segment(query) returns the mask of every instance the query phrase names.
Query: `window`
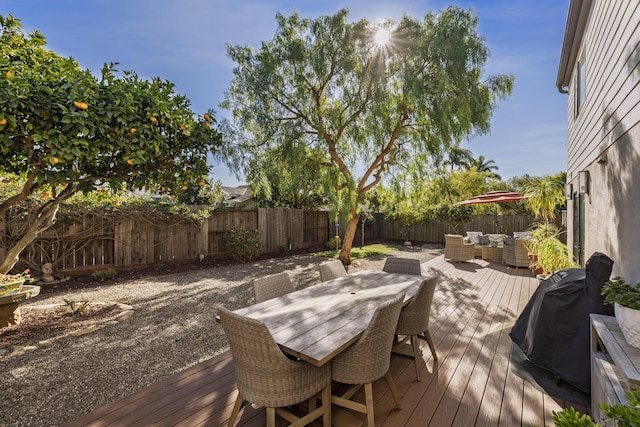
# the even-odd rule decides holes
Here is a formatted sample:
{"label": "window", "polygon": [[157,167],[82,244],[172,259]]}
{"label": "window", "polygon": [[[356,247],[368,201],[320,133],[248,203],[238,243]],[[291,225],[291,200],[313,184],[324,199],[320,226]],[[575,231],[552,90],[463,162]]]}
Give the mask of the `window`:
{"label": "window", "polygon": [[578,114],[584,102],[586,94],[586,70],[584,59],[578,62],[577,72],[576,105],[576,114]]}

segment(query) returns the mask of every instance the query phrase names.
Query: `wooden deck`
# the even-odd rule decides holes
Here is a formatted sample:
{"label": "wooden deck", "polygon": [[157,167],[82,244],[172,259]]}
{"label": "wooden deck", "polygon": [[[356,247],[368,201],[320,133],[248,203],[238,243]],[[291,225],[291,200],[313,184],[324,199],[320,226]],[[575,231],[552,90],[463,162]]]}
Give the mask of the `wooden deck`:
{"label": "wooden deck", "polygon": [[[538,426],[553,425],[552,412],[571,405],[584,414],[587,408],[551,397],[512,373],[510,366],[511,339],[508,334],[514,322],[539,283],[529,270],[480,260],[458,264],[447,263],[442,256],[423,264],[423,268],[435,268],[443,273],[434,297],[430,329],[439,359],[435,364],[427,346],[423,342],[426,363],[421,382],[415,382],[413,359],[393,354],[391,370],[401,397],[402,410],[393,409],[393,400],[383,379],[374,384],[376,426]],[[125,398],[107,405],[71,422],[66,426],[226,426],[236,395],[233,359],[228,351],[216,357],[171,376]],[[238,426],[261,426],[265,424],[265,409],[248,407],[242,411]],[[335,425],[340,425],[339,417],[334,417]]]}

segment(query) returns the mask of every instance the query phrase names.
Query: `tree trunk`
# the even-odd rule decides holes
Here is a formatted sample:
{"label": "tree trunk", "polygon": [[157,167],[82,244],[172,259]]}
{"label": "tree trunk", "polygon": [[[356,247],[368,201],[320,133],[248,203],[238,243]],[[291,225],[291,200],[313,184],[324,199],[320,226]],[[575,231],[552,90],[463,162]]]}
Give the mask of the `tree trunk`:
{"label": "tree trunk", "polygon": [[10,248],[8,248],[6,256],[0,265],[0,274],[6,274],[12,269],[19,260],[19,256],[22,251],[37,238],[40,233],[46,230],[54,224],[56,220],[56,214],[61,203],[73,195],[77,190],[77,183],[69,183],[61,193],[54,199],[48,201],[40,208],[34,220],[30,222],[24,236]]}
{"label": "tree trunk", "polygon": [[351,217],[349,218],[343,242],[339,256],[339,258],[345,266],[350,265],[351,261],[350,253],[352,248],[353,242],[357,228],[359,217],[354,209],[351,213]]}

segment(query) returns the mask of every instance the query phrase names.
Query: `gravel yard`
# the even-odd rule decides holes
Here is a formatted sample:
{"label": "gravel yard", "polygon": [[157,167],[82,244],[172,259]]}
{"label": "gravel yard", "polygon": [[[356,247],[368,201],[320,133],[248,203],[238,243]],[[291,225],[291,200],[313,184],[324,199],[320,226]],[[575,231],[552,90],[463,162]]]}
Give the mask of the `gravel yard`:
{"label": "gravel yard", "polygon": [[[100,314],[76,325],[66,324],[61,328],[34,328],[29,342],[20,342],[18,349],[10,332],[19,325],[0,330],[0,365],[2,369],[0,411],[0,426],[47,426],[58,425],[134,392],[170,375],[225,351],[228,346],[222,328],[214,321],[215,307],[221,305],[235,309],[251,304],[253,300],[251,281],[255,277],[287,271],[298,288],[320,283],[317,265],[327,259],[308,255],[297,255],[285,258],[276,258],[251,263],[225,266],[161,277],[155,277],[51,293],[44,293],[22,305],[26,323],[28,314],[41,310],[51,310],[52,305],[64,303],[64,299],[75,301],[89,300],[91,309],[101,310]],[[389,255],[419,258],[423,262],[443,254],[440,246],[426,245],[419,249],[400,249]],[[350,273],[361,269],[381,269],[386,255],[357,261],[349,269]]]}

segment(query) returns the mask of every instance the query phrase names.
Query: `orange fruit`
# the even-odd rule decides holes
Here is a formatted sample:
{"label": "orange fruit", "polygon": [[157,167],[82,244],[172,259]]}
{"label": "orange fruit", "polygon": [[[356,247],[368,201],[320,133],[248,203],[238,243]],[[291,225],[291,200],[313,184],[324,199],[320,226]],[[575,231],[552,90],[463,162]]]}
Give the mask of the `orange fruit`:
{"label": "orange fruit", "polygon": [[210,128],[211,124],[209,122],[205,122],[205,126],[209,128]]}
{"label": "orange fruit", "polygon": [[151,122],[156,123],[157,121],[156,117],[152,116],[150,119]]}
{"label": "orange fruit", "polygon": [[59,159],[57,157],[53,157],[52,162],[54,163],[52,164],[57,164],[59,163]]}
{"label": "orange fruit", "polygon": [[204,117],[205,120],[209,120],[210,119],[210,115],[206,113],[205,113],[203,117]]}
{"label": "orange fruit", "polygon": [[131,128],[130,129],[130,133],[133,134],[138,130],[134,127],[133,127]]}
{"label": "orange fruit", "polygon": [[128,159],[126,160],[127,164],[132,165],[134,164],[134,160],[132,159]]}
{"label": "orange fruit", "polygon": [[205,182],[204,181],[200,181],[199,184],[200,186],[204,186],[205,184]]}
{"label": "orange fruit", "polygon": [[180,127],[180,129],[184,131],[185,129],[186,131],[186,126],[183,124],[181,124]]}
{"label": "orange fruit", "polygon": [[13,77],[14,75],[12,71],[7,71],[5,74],[6,78],[10,78],[9,79]]}
{"label": "orange fruit", "polygon": [[189,164],[185,162],[183,165],[185,168],[189,166]]}
{"label": "orange fruit", "polygon": [[84,102],[78,101],[74,101],[74,105],[78,108],[83,110],[87,110],[88,109],[88,105]]}
{"label": "orange fruit", "polygon": [[0,125],[5,125],[7,124],[7,120],[6,118],[2,118],[0,121]]}
{"label": "orange fruit", "polygon": [[187,190],[187,186],[185,185],[184,184],[181,188],[183,189],[181,190]]}
{"label": "orange fruit", "polygon": [[176,196],[173,194],[170,195],[171,198],[175,198]]}

